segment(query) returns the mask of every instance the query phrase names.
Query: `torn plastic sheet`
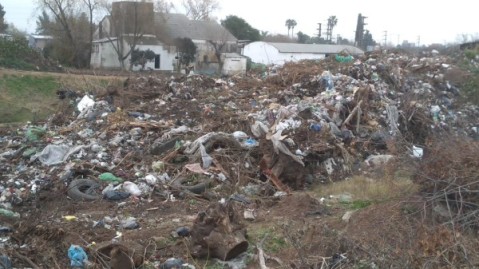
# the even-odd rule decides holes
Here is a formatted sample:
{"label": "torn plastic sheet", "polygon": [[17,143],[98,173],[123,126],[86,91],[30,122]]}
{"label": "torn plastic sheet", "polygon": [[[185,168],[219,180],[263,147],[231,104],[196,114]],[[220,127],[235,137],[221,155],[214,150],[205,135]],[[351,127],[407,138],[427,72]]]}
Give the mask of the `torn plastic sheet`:
{"label": "torn plastic sheet", "polygon": [[301,121],[299,120],[295,120],[290,118],[290,119],[285,120],[278,123],[277,124],[275,130],[276,131],[282,131],[288,129],[296,129],[300,127],[301,125]]}
{"label": "torn plastic sheet", "polygon": [[305,165],[299,156],[293,154],[281,141],[282,140],[286,138],[286,136],[282,136],[281,134],[282,130],[280,130],[268,138],[267,136],[267,139],[271,140],[276,154],[280,154],[278,153],[281,152],[289,156],[295,161],[302,165],[302,166],[306,166]]}
{"label": "torn plastic sheet", "polygon": [[45,147],[42,152],[34,156],[34,158],[38,158],[42,164],[49,166],[59,164],[64,162],[73,154],[85,147],[85,145],[81,145],[73,147],[64,144],[56,145],[50,144]]}
{"label": "torn plastic sheet", "polygon": [[170,131],[166,132],[162,135],[162,139],[167,139],[174,135],[185,133],[189,132],[190,130],[191,129],[184,125],[176,128],[171,129]]}
{"label": "torn plastic sheet", "polygon": [[81,112],[82,112],[89,108],[93,107],[95,103],[95,101],[87,95],[85,95],[77,105],[77,109]]}
{"label": "torn plastic sheet", "polygon": [[210,167],[212,162],[213,162],[213,158],[207,153],[205,148],[203,144],[201,144],[200,147],[200,151],[204,169],[208,169]]}
{"label": "torn plastic sheet", "polygon": [[254,136],[258,138],[262,137],[266,134],[268,133],[268,127],[263,123],[259,121],[254,121],[256,122],[252,125],[251,126],[251,130]]}

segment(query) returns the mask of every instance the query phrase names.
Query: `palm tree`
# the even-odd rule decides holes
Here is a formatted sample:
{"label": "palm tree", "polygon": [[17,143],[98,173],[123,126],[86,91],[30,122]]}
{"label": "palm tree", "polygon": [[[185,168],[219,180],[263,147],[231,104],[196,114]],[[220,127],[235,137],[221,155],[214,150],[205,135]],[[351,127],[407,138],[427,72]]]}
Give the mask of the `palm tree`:
{"label": "palm tree", "polygon": [[332,37],[333,29],[337,24],[338,20],[336,16],[330,16],[328,19],[328,29],[330,30],[328,34],[328,38],[331,43]]}
{"label": "palm tree", "polygon": [[290,23],[291,23],[291,30],[292,28],[291,32],[291,36],[293,39],[294,33],[294,28],[297,24],[297,23],[293,18]]}
{"label": "palm tree", "polygon": [[291,37],[293,37],[294,32],[294,28],[297,24],[297,22],[293,19],[287,19],[285,25],[286,26],[288,27],[288,37],[290,37],[290,29],[292,30],[291,33]]}
{"label": "palm tree", "polygon": [[292,21],[291,19],[287,19],[285,23],[285,25],[288,29],[288,38],[290,34],[291,25]]}

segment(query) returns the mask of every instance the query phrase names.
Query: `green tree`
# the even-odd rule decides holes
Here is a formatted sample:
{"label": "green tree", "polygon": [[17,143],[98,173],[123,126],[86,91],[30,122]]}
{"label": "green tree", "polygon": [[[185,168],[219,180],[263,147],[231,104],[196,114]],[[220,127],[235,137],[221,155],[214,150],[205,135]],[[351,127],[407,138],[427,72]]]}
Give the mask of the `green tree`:
{"label": "green tree", "polygon": [[131,54],[131,60],[130,58],[131,63],[135,66],[139,65],[141,66],[141,70],[144,70],[146,63],[153,61],[155,58],[155,53],[151,50],[150,49],[144,50],[135,49]]}
{"label": "green tree", "polygon": [[195,58],[197,48],[196,46],[190,38],[177,38],[175,41],[175,45],[177,49],[177,58],[179,66],[178,70],[179,68],[180,70],[182,66],[187,66],[196,59]]}
{"label": "green tree", "polygon": [[237,16],[233,15],[229,15],[225,19],[221,21],[221,25],[225,27],[230,33],[240,40],[244,40],[257,41],[261,38],[259,30],[254,28],[248,23],[243,19]]}
{"label": "green tree", "polygon": [[367,30],[366,31],[364,34],[363,40],[364,48],[367,48],[367,46],[372,46],[376,45],[376,41],[373,38],[371,33]]}
{"label": "green tree", "polygon": [[311,42],[311,37],[309,35],[305,34],[300,31],[297,34],[298,39],[298,43],[306,44]]}
{"label": "green tree", "polygon": [[310,41],[311,44],[327,44],[330,42],[326,40],[322,37],[320,37],[314,36],[316,37],[312,37]]}
{"label": "green tree", "polygon": [[51,35],[53,31],[54,26],[54,22],[51,20],[49,15],[47,11],[45,10],[43,10],[41,14],[41,15],[38,16],[36,22],[36,32],[37,34],[46,35]]}
{"label": "green tree", "polygon": [[2,33],[8,28],[8,24],[5,21],[4,17],[6,13],[4,10],[4,8],[0,3],[0,33]]}

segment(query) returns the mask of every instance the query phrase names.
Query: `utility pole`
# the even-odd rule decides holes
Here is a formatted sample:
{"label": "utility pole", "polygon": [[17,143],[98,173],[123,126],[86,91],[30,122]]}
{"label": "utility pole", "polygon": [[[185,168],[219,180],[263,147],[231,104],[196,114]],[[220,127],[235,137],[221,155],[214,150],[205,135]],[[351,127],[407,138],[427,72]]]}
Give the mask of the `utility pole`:
{"label": "utility pole", "polygon": [[384,47],[388,46],[387,45],[387,31],[384,31]]}

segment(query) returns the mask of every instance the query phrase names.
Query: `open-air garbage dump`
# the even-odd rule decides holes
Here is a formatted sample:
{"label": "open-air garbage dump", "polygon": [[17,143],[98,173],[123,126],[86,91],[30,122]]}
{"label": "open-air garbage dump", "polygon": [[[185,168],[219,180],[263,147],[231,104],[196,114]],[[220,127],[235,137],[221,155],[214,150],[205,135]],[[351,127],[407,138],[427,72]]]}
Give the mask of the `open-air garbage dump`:
{"label": "open-air garbage dump", "polygon": [[[214,77],[194,74],[182,75],[140,73],[125,80],[121,87],[111,87],[102,93],[77,91],[72,88],[59,90],[61,110],[44,122],[0,131],[0,191],[1,247],[0,268],[241,268],[417,268],[429,262],[431,268],[463,266],[472,268],[479,265],[479,254],[466,251],[478,246],[477,239],[467,240],[467,232],[477,231],[479,200],[476,196],[478,171],[479,108],[464,99],[456,64],[449,56],[428,52],[418,55],[398,51],[372,53],[340,61],[333,57],[318,61],[304,61],[256,70],[242,76]],[[386,199],[362,198],[349,191],[340,190],[325,194],[322,190],[364,178],[364,184],[397,186],[406,173],[414,192],[402,195],[402,188],[391,193],[401,196]],[[426,225],[427,221],[445,224],[438,229]]]}

